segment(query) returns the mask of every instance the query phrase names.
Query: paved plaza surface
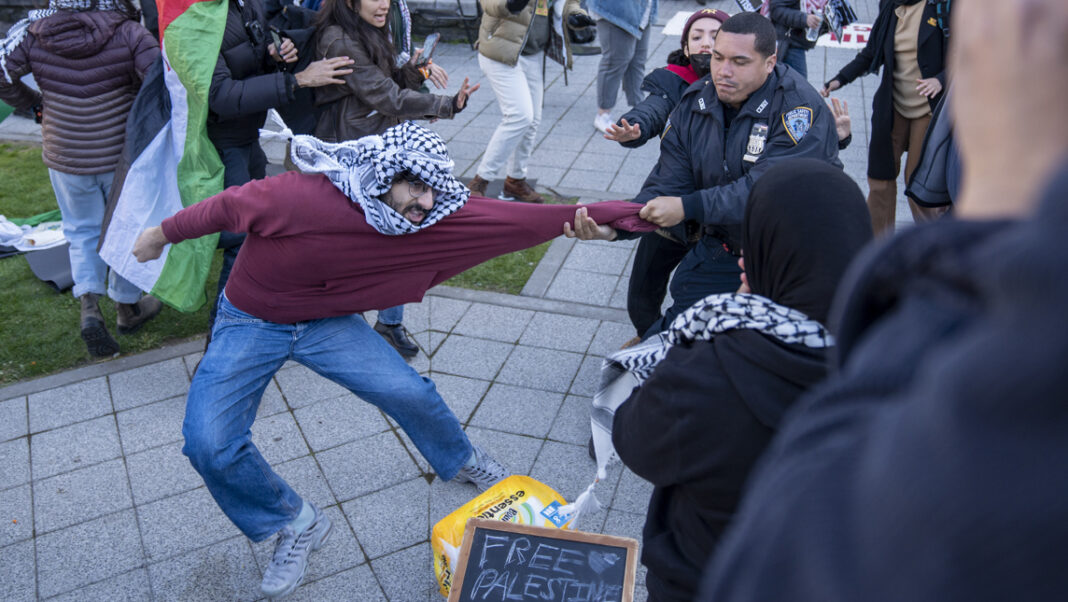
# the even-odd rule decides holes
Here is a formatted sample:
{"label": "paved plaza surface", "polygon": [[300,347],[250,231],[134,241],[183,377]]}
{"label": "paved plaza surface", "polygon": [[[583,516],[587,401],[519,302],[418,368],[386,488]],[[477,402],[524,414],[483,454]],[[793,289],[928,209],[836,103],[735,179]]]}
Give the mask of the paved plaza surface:
{"label": "paved plaza surface", "polygon": [[[180,450],[185,395],[204,341],[194,340],[0,388],[0,600],[254,600],[274,542],[250,543],[222,514]],[[553,243],[520,296],[442,287],[432,290],[422,303],[407,305],[405,323],[423,350],[410,364],[433,380],[470,435],[515,473],[531,475],[571,500],[589,484],[596,468],[586,452],[590,405],[602,358],[634,335],[623,308],[634,243],[578,242],[561,238]],[[440,600],[432,568],[429,535],[434,523],[477,494],[473,486],[437,480],[405,435],[377,409],[298,364],[287,364],[268,386],[252,434],[267,459],[305,498],[322,506],[335,524],[325,548],[313,555],[308,574],[292,600]],[[544,117],[530,172],[540,188],[589,202],[633,197],[657,159],[657,143],[627,151],[594,132],[596,56],[578,56],[567,86],[558,65],[547,65]],[[604,509],[583,519],[582,530],[639,538],[651,486],[617,464],[597,490]],[[432,125],[447,140],[460,174],[469,179],[501,114],[486,83],[457,118]],[[877,79],[869,75],[841,91],[853,113],[854,143],[840,157],[864,191],[868,113]],[[449,71],[452,93],[465,76],[481,81],[475,53],[463,44],[442,45],[436,58]],[[648,68],[660,66],[678,38],[662,36],[662,27],[676,12],[696,10],[694,1],[663,0],[649,55]],[[855,51],[818,48],[807,54],[812,83],[819,85],[852,57]],[[39,128],[12,117],[0,125],[0,139],[39,140]],[[861,23],[874,21],[876,0],[855,1]],[[645,600],[643,568],[638,575],[637,600]],[[735,4],[721,0],[708,5],[736,12]],[[911,222],[902,201],[898,220]]]}

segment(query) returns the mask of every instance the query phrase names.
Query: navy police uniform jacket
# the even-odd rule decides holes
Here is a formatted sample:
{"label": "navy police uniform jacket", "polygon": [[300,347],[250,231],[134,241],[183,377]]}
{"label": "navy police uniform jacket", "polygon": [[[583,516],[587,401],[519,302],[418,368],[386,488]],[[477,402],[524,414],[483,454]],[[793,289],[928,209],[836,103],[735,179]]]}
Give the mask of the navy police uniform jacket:
{"label": "navy police uniform jacket", "polygon": [[724,108],[718,99],[710,75],[698,80],[685,91],[679,104],[671,114],[661,141],[661,157],[634,201],[644,203],[658,196],[678,196],[682,198],[686,218],[704,224],[706,233],[720,241],[706,240],[706,244],[737,246],[745,207],[753,184],[760,175],[777,162],[802,157],[824,160],[839,167],[838,142],[833,116],[815,89],[795,71],[783,65],[777,65],[763,86],[754,92],[740,108],[728,130],[725,126]]}

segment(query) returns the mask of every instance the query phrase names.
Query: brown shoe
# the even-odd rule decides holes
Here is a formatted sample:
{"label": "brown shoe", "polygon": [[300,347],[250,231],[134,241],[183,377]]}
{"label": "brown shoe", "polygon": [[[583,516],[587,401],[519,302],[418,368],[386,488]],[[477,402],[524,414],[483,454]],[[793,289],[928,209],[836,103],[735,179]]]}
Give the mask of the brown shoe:
{"label": "brown shoe", "polygon": [[470,182],[468,186],[472,194],[480,196],[485,196],[486,190],[489,182],[476,174],[474,178]]}
{"label": "brown shoe", "polygon": [[525,178],[517,179],[506,177],[501,198],[504,200],[516,200],[529,203],[544,203],[544,198],[531,187],[527,182]]}
{"label": "brown shoe", "polygon": [[116,304],[117,314],[117,329],[120,334],[126,335],[135,333],[143,324],[159,314],[162,308],[162,302],[150,295],[145,295],[135,304],[126,304],[120,303]]}
{"label": "brown shoe", "polygon": [[88,293],[80,296],[80,333],[90,354],[97,357],[108,357],[118,353],[120,349],[118,344],[108,332],[99,308],[99,295],[92,293]]}

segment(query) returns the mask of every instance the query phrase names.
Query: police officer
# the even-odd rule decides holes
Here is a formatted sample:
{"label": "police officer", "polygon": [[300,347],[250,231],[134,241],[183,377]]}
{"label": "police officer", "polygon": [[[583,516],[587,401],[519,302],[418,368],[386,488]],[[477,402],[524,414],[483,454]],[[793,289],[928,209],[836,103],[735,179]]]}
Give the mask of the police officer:
{"label": "police officer", "polygon": [[758,13],[739,13],[722,24],[712,55],[711,74],[691,85],[672,114],[661,141],[661,157],[634,201],[646,203],[640,217],[666,228],[688,219],[702,225],[702,240],[683,258],[669,288],[675,303],[645,335],[663,331],[679,313],[709,294],[737,291],[740,272],[737,262],[739,230],[750,189],[757,178],[776,162],[798,157],[822,159],[840,168],[835,119],[815,89],[795,71],[776,63],[775,27]]}

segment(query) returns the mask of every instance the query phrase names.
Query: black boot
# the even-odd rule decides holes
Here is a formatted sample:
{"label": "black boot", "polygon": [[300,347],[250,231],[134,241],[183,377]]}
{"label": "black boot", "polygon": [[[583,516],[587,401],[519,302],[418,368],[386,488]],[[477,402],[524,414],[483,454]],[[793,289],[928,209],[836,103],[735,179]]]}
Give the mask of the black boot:
{"label": "black boot", "polygon": [[96,357],[111,357],[120,351],[119,346],[107,330],[99,306],[99,294],[88,293],[80,296],[81,312],[80,324],[81,330],[81,336],[85,342],[89,353]]}
{"label": "black boot", "polygon": [[405,329],[402,324],[392,325],[387,325],[377,321],[373,329],[377,332],[404,357],[409,358],[415,357],[418,353],[419,349],[417,345],[408,337]]}
{"label": "black boot", "polygon": [[119,334],[126,335],[135,333],[143,324],[156,316],[162,310],[162,302],[150,295],[145,295],[135,303],[131,304],[117,303],[117,329]]}

